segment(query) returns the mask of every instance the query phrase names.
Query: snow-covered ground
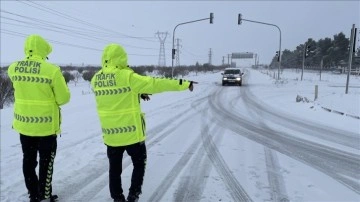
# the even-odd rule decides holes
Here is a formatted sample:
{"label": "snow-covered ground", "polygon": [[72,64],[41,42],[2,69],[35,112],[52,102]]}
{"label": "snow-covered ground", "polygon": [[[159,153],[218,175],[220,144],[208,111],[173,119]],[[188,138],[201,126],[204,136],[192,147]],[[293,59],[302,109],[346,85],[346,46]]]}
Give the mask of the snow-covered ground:
{"label": "snow-covered ground", "polygon": [[[346,74],[323,73],[320,81],[318,72],[304,72],[303,82],[299,80],[302,72],[293,70],[284,70],[279,81],[273,80],[274,71],[245,69],[244,82],[242,87],[232,86],[221,86],[221,72],[205,74],[189,75],[187,79],[198,81],[193,92],[169,92],[151,96],[151,100],[142,103],[147,122],[147,141],[148,159],[141,201],[315,201],[360,201],[360,77],[352,75],[350,79],[349,92],[345,94]],[[106,148],[102,142],[100,127],[95,107],[95,100],[88,82],[79,82],[76,86],[70,82],[71,101],[62,108],[63,119],[62,134],[58,139],[58,148],[53,179],[53,193],[59,195],[61,201],[67,202],[76,201],[87,202],[112,201],[108,189],[108,160],[106,156]],[[17,202],[28,201],[22,173],[22,153],[18,134],[11,129],[12,107],[1,110],[1,157],[0,202]],[[131,160],[125,155],[123,163],[123,188],[126,196],[128,191],[132,169]],[[295,102],[298,95],[310,101]],[[318,98],[314,101],[316,84],[318,88]]]}

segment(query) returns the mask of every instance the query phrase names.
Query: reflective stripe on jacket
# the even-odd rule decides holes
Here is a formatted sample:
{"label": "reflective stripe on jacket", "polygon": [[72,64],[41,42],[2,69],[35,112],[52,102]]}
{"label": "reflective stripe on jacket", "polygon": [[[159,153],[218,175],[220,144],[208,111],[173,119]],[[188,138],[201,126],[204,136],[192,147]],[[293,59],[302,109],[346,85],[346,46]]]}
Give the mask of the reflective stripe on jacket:
{"label": "reflective stripe on jacket", "polygon": [[10,65],[8,70],[8,74],[13,84],[15,98],[13,128],[20,133],[29,136],[46,136],[54,134],[58,134],[61,132],[60,127],[61,118],[59,105],[60,106],[66,103],[70,100],[70,93],[63,76],[59,67],[45,61],[45,59],[51,51],[51,46],[41,37],[37,35],[32,35],[27,38],[25,45],[25,51],[26,57],[24,60],[15,62]]}
{"label": "reflective stripe on jacket", "polygon": [[141,111],[139,100],[139,94],[153,94],[168,91],[179,91],[188,89],[190,82],[185,80],[159,78],[155,78],[147,76],[142,76],[127,68],[127,55],[121,46],[115,44],[111,44],[104,49],[102,69],[93,76],[91,83],[95,95],[97,106],[97,110],[99,117],[102,130],[103,139],[105,144],[111,146],[120,146],[129,145],[146,140],[144,115]]}

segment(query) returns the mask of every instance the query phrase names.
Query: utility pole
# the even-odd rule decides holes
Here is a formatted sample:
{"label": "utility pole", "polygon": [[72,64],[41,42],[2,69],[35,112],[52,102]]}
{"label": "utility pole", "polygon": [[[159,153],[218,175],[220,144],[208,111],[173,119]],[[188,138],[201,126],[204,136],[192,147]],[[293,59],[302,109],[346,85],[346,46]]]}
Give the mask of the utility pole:
{"label": "utility pole", "polygon": [[223,56],[222,63],[223,66],[225,63],[225,56]]}
{"label": "utility pole", "polygon": [[304,43],[303,57],[302,66],[301,81],[303,80],[303,75],[305,62],[305,58],[309,57],[310,53],[312,53],[314,52],[310,50],[310,45],[307,45],[307,42]]}
{"label": "utility pole", "polygon": [[265,25],[273,26],[277,28],[279,32],[280,35],[279,40],[279,48],[277,60],[279,62],[278,69],[278,75],[277,79],[280,79],[281,60],[281,42],[282,40],[281,35],[281,31],[280,27],[274,24],[262,22],[258,21],[250,20],[242,18],[242,14],[238,14],[238,25],[241,25],[242,23],[242,21],[246,21],[254,23],[257,23]]}
{"label": "utility pole", "polygon": [[305,61],[306,49],[307,45],[305,42],[303,52],[302,63],[302,67],[301,78],[301,82],[303,79],[304,65]]}
{"label": "utility pole", "polygon": [[320,82],[321,80],[321,76],[323,65],[324,55],[321,60],[320,67]]}
{"label": "utility pole", "polygon": [[176,66],[180,66],[180,45],[181,47],[180,42],[181,41],[178,37],[176,40],[176,45],[177,49],[176,47],[177,54],[175,56],[176,62]]}
{"label": "utility pole", "polygon": [[210,17],[209,18],[205,18],[191,21],[180,23],[175,26],[173,32],[172,49],[172,78],[174,78],[174,66],[175,52],[174,41],[175,43],[174,37],[175,39],[175,31],[178,26],[187,24],[191,23],[200,22],[198,21],[208,20],[208,19],[210,20],[210,24],[214,24],[213,23],[214,16],[213,13],[210,13]]}
{"label": "utility pole", "polygon": [[348,94],[348,90],[350,74],[351,70],[352,62],[352,57],[355,52],[355,45],[356,35],[356,31],[357,29],[355,28],[355,24],[353,24],[351,31],[350,41],[349,54],[348,71],[346,85],[346,89],[345,94]]}
{"label": "utility pole", "polygon": [[209,63],[208,61],[209,65],[212,65],[212,50],[210,47],[209,54]]}
{"label": "utility pole", "polygon": [[255,54],[255,58],[254,65],[256,69],[257,66],[257,54]]}
{"label": "utility pole", "polygon": [[159,55],[158,64],[161,68],[162,67],[166,66],[165,53],[165,48],[164,44],[167,36],[168,34],[168,32],[161,32],[157,31],[159,32],[155,33],[158,37],[160,42],[160,46]]}
{"label": "utility pole", "polygon": [[230,67],[230,60],[231,54],[228,54],[228,64]]}

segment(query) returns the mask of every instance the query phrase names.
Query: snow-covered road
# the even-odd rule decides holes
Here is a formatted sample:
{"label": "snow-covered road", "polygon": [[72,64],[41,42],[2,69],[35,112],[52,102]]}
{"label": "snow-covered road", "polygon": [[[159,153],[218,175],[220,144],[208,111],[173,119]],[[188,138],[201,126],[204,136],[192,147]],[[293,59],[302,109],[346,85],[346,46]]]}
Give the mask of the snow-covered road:
{"label": "snow-covered road", "polygon": [[[349,117],[330,114],[313,103],[310,109],[307,103],[281,105],[279,97],[291,94],[295,103],[296,93],[307,90],[291,87],[279,87],[266,75],[254,70],[245,70],[245,81],[243,87],[220,85],[220,72],[188,77],[199,82],[193,92],[169,92],[152,96],[150,101],[142,103],[146,114],[148,138],[146,142],[148,154],[147,167],[140,201],[258,201],[360,201],[360,139],[359,120]],[[70,85],[72,95],[71,102],[62,108],[63,118],[63,134],[58,139],[58,147],[53,180],[53,192],[59,195],[60,201],[69,202],[75,201],[88,202],[111,201],[108,186],[108,161],[105,147],[102,142],[100,128],[95,108],[95,101],[87,82]],[[21,169],[22,158],[18,135],[11,128],[12,109],[8,108],[1,111],[1,202],[27,201],[26,192]],[[131,176],[132,166],[130,158],[125,155],[123,163],[123,189],[127,195]],[[326,115],[327,119],[318,120]],[[281,98],[282,102],[286,102],[286,98]],[[339,125],[350,126],[344,128]]]}

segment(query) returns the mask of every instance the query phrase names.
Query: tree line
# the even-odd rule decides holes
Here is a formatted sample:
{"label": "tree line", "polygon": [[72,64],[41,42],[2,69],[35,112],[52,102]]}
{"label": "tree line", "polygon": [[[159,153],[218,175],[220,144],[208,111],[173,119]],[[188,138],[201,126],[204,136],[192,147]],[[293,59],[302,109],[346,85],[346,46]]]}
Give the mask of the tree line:
{"label": "tree line", "polygon": [[[297,68],[302,67],[303,57],[304,51],[309,53],[308,54],[305,60],[305,66],[320,67],[321,60],[323,60],[323,68],[325,69],[336,68],[340,66],[347,66],[349,58],[349,49],[354,47],[349,47],[350,39],[345,36],[341,31],[340,33],[335,35],[331,38],[326,37],[326,38],[315,41],[314,39],[310,38],[303,44],[298,45],[293,51],[286,49],[282,52],[281,59],[281,64],[282,68]],[[278,68],[277,56],[274,56],[270,64],[270,68]],[[353,58],[353,64],[360,67],[360,62],[358,58]],[[360,57],[360,47],[358,47],[355,56]]]}

